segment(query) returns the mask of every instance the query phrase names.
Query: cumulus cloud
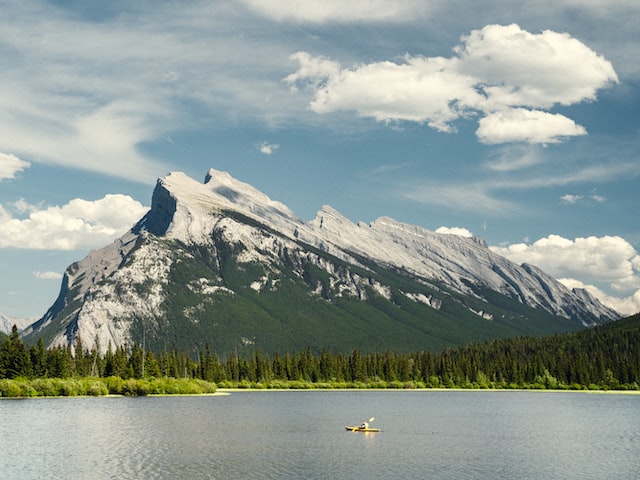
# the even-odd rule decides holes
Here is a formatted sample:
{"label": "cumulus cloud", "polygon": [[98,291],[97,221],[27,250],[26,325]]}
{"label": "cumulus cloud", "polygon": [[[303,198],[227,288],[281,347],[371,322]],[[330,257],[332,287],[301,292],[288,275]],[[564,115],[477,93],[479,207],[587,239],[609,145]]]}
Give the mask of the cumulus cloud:
{"label": "cumulus cloud", "polygon": [[107,195],[101,199],[94,201],[75,199],[62,206],[52,206],[45,208],[31,208],[27,218],[17,218],[7,209],[0,205],[0,249],[6,247],[51,250],[71,250],[81,248],[95,248],[111,241],[126,231],[149,210],[127,195]]}
{"label": "cumulus cloud", "polygon": [[46,280],[58,280],[62,279],[62,275],[58,272],[54,272],[50,271],[45,272],[35,271],[37,272],[33,272],[35,277],[39,279]]}
{"label": "cumulus cloud", "polygon": [[469,238],[473,236],[472,232],[465,228],[457,227],[448,227],[442,226],[435,230],[435,232],[441,234],[445,234],[456,235]]}
{"label": "cumulus cloud", "polygon": [[538,34],[527,32],[515,24],[505,25],[489,25],[462,38],[462,43],[454,49],[460,59],[456,66],[457,71],[471,75],[481,81],[478,86],[486,98],[485,110],[504,107],[525,106],[536,108],[548,108],[556,104],[569,105],[587,100],[594,100],[599,89],[619,80],[611,63],[584,44],[568,34],[545,30]]}
{"label": "cumulus cloud", "polygon": [[478,103],[482,100],[473,88],[474,79],[457,73],[450,68],[451,60],[440,57],[430,58],[404,56],[404,63],[380,62],[358,66],[353,69],[341,69],[340,65],[323,57],[313,57],[305,52],[299,52],[291,57],[301,65],[298,71],[286,77],[285,81],[291,84],[307,82],[316,92],[310,104],[311,110],[317,113],[328,113],[343,110],[354,110],[361,116],[372,117],[379,121],[402,120],[425,122],[434,129],[441,131],[452,131],[451,122],[461,116],[464,108],[460,97],[464,97],[468,103]]}
{"label": "cumulus cloud", "polygon": [[263,154],[267,155],[271,155],[273,152],[279,148],[279,144],[272,144],[265,141],[266,142],[262,142],[259,146],[259,151]]}
{"label": "cumulus cloud", "polygon": [[0,153],[0,181],[4,179],[14,179],[16,175],[21,172],[26,168],[30,166],[29,162],[22,160],[14,155],[10,154]]}
{"label": "cumulus cloud", "polygon": [[637,290],[629,296],[623,297],[614,296],[603,291],[599,288],[593,285],[588,285],[578,280],[572,279],[561,278],[557,279],[569,289],[578,288],[585,289],[593,296],[598,299],[604,304],[615,310],[623,315],[632,315],[640,312],[640,289]]}
{"label": "cumulus cloud", "polygon": [[481,116],[477,135],[481,142],[489,144],[519,142],[535,144],[556,143],[567,137],[586,135],[586,129],[565,116],[544,111],[558,105],[570,105],[596,98],[597,91],[619,81],[617,75],[610,62],[570,35],[546,30],[538,34],[532,34],[514,24],[506,26],[489,25],[462,38],[451,58],[406,55],[401,62],[385,61],[344,68],[338,63],[324,57],[315,57],[306,52],[299,52],[290,57],[299,63],[299,69],[284,79],[293,87],[306,86],[314,91],[309,107],[316,113],[327,113],[339,111],[354,111],[361,116],[374,118],[379,121],[409,121],[425,123],[439,131],[453,131],[453,121],[470,116]]}
{"label": "cumulus cloud", "polygon": [[624,314],[630,314],[640,312],[640,256],[631,244],[621,237],[612,236],[577,238],[573,240],[556,235],[550,235],[531,244],[520,243],[502,247],[491,247],[493,251],[519,264],[528,263],[539,267],[567,285],[580,285],[593,293],[604,303]]}
{"label": "cumulus cloud", "polygon": [[559,114],[553,114],[537,110],[530,110],[522,108],[511,108],[489,114],[480,119],[476,134],[480,142],[487,144],[495,144],[519,142],[534,144],[560,143],[566,137],[586,135],[586,129],[563,115]]}
{"label": "cumulus cloud", "polygon": [[278,21],[291,21],[305,23],[321,23],[332,22],[345,23],[379,21],[395,22],[408,20],[425,11],[429,2],[417,0],[351,0],[347,2],[340,0],[303,1],[295,0],[243,0],[247,6],[259,14]]}

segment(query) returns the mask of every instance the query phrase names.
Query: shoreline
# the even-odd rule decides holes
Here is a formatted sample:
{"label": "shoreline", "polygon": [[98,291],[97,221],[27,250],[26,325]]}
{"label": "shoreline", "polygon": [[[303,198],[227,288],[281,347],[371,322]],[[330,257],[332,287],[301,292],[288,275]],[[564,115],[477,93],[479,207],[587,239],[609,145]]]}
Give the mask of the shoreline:
{"label": "shoreline", "polygon": [[509,392],[532,393],[575,393],[596,394],[609,395],[607,394],[626,395],[640,395],[640,390],[581,390],[559,389],[482,389],[448,388],[424,388],[402,389],[368,388],[304,388],[300,389],[290,388],[275,388],[271,389],[267,388],[219,388],[214,395],[219,393],[226,395],[243,392],[348,392],[398,392],[400,391],[409,393],[412,392]]}
{"label": "shoreline", "polygon": [[250,392],[254,393],[263,392],[281,393],[286,392],[369,392],[373,393],[390,392],[421,393],[430,392],[440,393],[449,392],[472,393],[498,393],[531,393],[535,394],[568,393],[576,393],[596,395],[640,395],[640,391],[632,390],[557,390],[503,389],[464,389],[442,388],[407,389],[360,389],[356,388],[326,389],[288,389],[284,388],[270,389],[242,388],[220,388],[214,393],[202,393],[152,394],[135,396],[120,394],[94,395],[68,395],[46,396],[0,396],[0,400],[53,399],[114,398],[142,398],[165,397],[223,397],[230,396],[236,393]]}

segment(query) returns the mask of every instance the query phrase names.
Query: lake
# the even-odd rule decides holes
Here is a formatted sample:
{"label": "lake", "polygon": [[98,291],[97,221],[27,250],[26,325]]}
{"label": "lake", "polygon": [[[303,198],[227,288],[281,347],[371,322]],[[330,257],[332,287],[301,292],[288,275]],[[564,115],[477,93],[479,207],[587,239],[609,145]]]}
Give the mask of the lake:
{"label": "lake", "polygon": [[[118,398],[114,397],[1,400],[0,405],[0,479],[49,479],[222,479],[519,479],[637,479],[640,471],[640,395],[504,391],[422,391],[243,391],[220,396]],[[379,433],[346,432],[344,426],[361,422],[375,416],[373,425],[383,430]]]}

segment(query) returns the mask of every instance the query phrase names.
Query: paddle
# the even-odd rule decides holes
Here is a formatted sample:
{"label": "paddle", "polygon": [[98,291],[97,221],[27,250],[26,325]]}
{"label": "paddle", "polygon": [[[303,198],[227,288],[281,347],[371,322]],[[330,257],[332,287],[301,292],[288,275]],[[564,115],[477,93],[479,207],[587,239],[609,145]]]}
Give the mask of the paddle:
{"label": "paddle", "polygon": [[[376,418],[372,417],[367,421],[367,425],[375,420],[375,419]],[[360,426],[362,427],[357,427],[361,430],[365,430],[369,427],[367,426],[368,427],[364,427]]]}

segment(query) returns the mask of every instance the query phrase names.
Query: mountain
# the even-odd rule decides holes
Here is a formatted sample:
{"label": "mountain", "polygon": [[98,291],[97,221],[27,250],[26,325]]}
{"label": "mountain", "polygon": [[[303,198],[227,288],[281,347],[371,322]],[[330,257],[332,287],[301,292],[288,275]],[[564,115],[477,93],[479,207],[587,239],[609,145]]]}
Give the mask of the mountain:
{"label": "mountain", "polygon": [[383,217],[369,224],[353,223],[331,207],[325,205],[310,222],[301,221],[288,207],[224,172],[211,169],[202,184],[181,173],[172,173],[156,182],[150,211],[124,236],[66,268],[58,298],[44,316],[23,332],[27,341],[42,337],[48,345],[73,344],[79,336],[84,346],[116,347],[138,342],[152,348],[202,349],[206,343],[223,355],[244,348],[275,352],[309,347],[336,351],[441,350],[450,346],[500,337],[572,331],[614,320],[620,316],[581,289],[571,291],[533,265],[517,265],[489,250],[483,239],[441,234]]}
{"label": "mountain", "polygon": [[19,331],[23,330],[25,328],[35,321],[36,319],[30,318],[32,319],[18,318],[10,317],[0,314],[0,333],[4,333],[9,334],[12,330],[12,329],[15,324]]}

